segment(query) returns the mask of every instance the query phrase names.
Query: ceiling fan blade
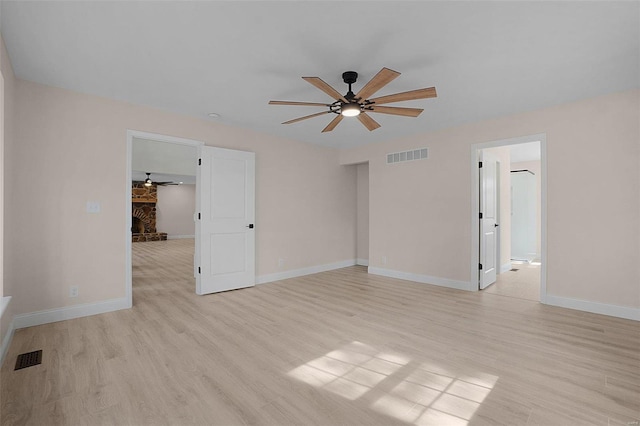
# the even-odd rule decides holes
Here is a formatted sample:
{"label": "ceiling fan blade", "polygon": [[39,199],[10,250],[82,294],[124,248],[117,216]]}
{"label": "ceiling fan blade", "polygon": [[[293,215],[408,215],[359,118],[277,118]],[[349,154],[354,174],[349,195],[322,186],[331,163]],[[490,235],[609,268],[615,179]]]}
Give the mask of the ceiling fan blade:
{"label": "ceiling fan blade", "polygon": [[273,101],[269,101],[269,105],[285,105],[306,106],[326,106],[326,107],[330,106],[330,104],[322,103],[302,102],[294,101],[275,101],[271,100]]}
{"label": "ceiling fan blade", "polygon": [[381,125],[368,115],[366,113],[362,112],[357,117],[362,124],[370,131],[372,131],[380,127],[381,127]]}
{"label": "ceiling fan blade", "polygon": [[336,100],[340,100],[344,102],[348,101],[336,90],[328,84],[318,77],[301,77],[306,81],[313,85],[330,96],[331,97]]}
{"label": "ceiling fan blade", "polygon": [[435,86],[430,88],[427,88],[414,90],[390,95],[380,97],[368,100],[371,102],[377,104],[383,104],[411,100],[431,98],[437,97]]}
{"label": "ceiling fan blade", "polygon": [[341,114],[339,114],[321,131],[324,132],[322,133],[331,131],[342,121],[343,117]]}
{"label": "ceiling fan blade", "polygon": [[356,94],[356,98],[363,101],[375,93],[394,79],[398,77],[401,73],[392,70],[387,68],[382,68],[370,81],[366,83],[364,87]]}
{"label": "ceiling fan blade", "polygon": [[423,111],[423,109],[414,108],[392,107],[371,105],[371,112],[387,114],[405,116],[412,117],[416,117],[420,115]]}
{"label": "ceiling fan blade", "polygon": [[306,116],[301,117],[284,122],[281,124],[290,124],[294,123],[307,119],[315,117],[326,114],[332,112],[330,111],[324,111],[322,112],[313,114]]}

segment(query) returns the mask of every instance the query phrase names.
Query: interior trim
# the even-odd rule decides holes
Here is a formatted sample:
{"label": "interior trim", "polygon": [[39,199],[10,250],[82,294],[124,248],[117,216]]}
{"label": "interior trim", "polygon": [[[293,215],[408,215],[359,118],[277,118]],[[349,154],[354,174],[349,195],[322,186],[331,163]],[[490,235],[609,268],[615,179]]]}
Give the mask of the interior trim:
{"label": "interior trim", "polygon": [[256,280],[256,284],[265,284],[271,282],[292,278],[338,269],[356,265],[356,258],[322,265],[314,266],[269,274],[258,276]]}
{"label": "interior trim", "polygon": [[548,305],[599,314],[631,320],[640,321],[640,308],[634,308],[588,301],[563,297],[547,294],[546,303]]}
{"label": "interior trim", "polygon": [[378,275],[393,278],[407,280],[420,283],[428,284],[460,290],[473,291],[475,290],[471,288],[471,283],[467,281],[462,281],[432,276],[405,272],[387,269],[375,267],[368,267],[369,274]]}
{"label": "interior trim", "polygon": [[80,304],[59,308],[28,313],[16,315],[13,321],[14,328],[18,329],[71,319],[79,318],[118,310],[131,308],[131,305],[126,297],[113,299],[91,303]]}

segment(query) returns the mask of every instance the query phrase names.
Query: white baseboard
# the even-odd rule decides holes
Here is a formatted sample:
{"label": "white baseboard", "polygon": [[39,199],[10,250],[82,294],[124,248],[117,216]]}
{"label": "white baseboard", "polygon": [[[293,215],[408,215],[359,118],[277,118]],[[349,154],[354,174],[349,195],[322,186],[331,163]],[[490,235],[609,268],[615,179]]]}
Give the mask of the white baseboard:
{"label": "white baseboard", "polygon": [[500,269],[500,273],[503,273],[511,270],[512,268],[512,263],[510,262],[503,264]]}
{"label": "white baseboard", "polygon": [[5,296],[4,298],[3,296],[0,302],[0,319],[4,313],[10,302],[12,297],[10,296]]}
{"label": "white baseboard", "polygon": [[370,274],[412,281],[420,283],[430,284],[438,286],[470,291],[474,291],[477,289],[472,289],[470,283],[466,281],[461,281],[438,277],[416,274],[393,270],[374,267],[369,267],[368,272]]}
{"label": "white baseboard", "polygon": [[368,266],[369,264],[369,260],[367,259],[362,259],[358,258],[357,260],[356,258],[356,265],[364,266]]}
{"label": "white baseboard", "polygon": [[554,306],[561,307],[583,311],[626,319],[640,321],[640,308],[634,308],[588,301],[562,297],[547,294],[545,304]]}
{"label": "white baseboard", "polygon": [[2,338],[2,343],[0,347],[0,366],[3,362],[13,337],[15,329],[15,322],[13,318],[12,320],[3,339]]}
{"label": "white baseboard", "polygon": [[118,299],[113,299],[99,302],[76,305],[29,313],[14,316],[14,327],[17,329],[44,324],[110,312],[118,310],[131,308],[131,304],[127,298],[122,298]]}
{"label": "white baseboard", "polygon": [[356,265],[356,260],[353,259],[327,264],[292,270],[280,272],[258,276],[256,282],[258,284],[263,284],[271,282],[308,275],[342,268]]}
{"label": "white baseboard", "polygon": [[195,239],[195,235],[168,235],[167,238],[168,240],[179,239]]}
{"label": "white baseboard", "polygon": [[[10,317],[10,324],[6,331],[6,333],[2,339],[0,350],[0,364],[1,366],[5,356],[14,334],[14,319]],[[9,320],[5,314],[11,300],[11,296],[2,297],[0,308],[0,321],[3,322]],[[2,318],[4,315],[4,321]]]}

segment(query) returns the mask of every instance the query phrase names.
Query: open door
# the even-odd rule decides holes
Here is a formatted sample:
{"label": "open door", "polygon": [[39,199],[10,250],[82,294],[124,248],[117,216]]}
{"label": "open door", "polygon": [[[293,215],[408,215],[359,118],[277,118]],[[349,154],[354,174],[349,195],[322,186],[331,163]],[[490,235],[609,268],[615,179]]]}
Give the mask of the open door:
{"label": "open door", "polygon": [[197,266],[196,283],[196,293],[201,295],[246,287],[255,286],[255,153],[202,146],[199,152],[199,163],[196,176],[198,193],[196,199],[196,239],[195,262]]}
{"label": "open door", "polygon": [[497,211],[497,158],[483,149],[480,153],[480,166],[479,170],[480,178],[480,247],[480,271],[479,286],[481,290],[496,282],[497,266],[498,262],[497,255],[497,234],[496,229],[499,225],[496,223]]}

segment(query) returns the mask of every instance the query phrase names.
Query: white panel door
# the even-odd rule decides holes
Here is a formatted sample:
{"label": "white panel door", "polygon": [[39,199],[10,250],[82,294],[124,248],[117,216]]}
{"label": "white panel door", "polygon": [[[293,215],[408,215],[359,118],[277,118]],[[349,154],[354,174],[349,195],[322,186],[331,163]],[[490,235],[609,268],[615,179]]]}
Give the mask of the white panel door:
{"label": "white panel door", "polygon": [[480,151],[480,159],[482,166],[480,170],[480,210],[482,217],[480,220],[480,262],[481,266],[479,283],[480,289],[484,289],[496,281],[497,267],[498,263],[497,254],[497,234],[496,230],[497,204],[497,159],[491,154],[485,151]]}
{"label": "white panel door", "polygon": [[198,195],[196,203],[198,218],[196,222],[196,262],[198,266],[198,272],[196,276],[196,293],[201,295],[247,287],[255,285],[255,157],[255,153],[202,146],[200,150],[197,178]]}

